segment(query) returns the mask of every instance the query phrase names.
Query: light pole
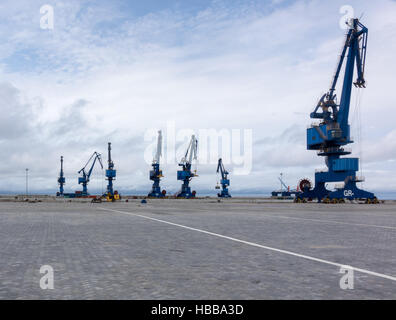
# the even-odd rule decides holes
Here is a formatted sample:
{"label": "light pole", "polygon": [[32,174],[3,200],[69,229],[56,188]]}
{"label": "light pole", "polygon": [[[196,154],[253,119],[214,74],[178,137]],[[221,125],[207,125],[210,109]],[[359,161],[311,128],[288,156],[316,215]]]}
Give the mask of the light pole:
{"label": "light pole", "polygon": [[30,169],[26,168],[26,196],[28,199],[28,170]]}

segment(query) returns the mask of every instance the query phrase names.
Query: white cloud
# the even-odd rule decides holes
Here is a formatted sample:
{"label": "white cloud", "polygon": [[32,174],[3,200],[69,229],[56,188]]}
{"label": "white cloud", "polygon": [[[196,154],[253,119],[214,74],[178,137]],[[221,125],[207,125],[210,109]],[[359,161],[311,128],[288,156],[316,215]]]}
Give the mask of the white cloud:
{"label": "white cloud", "polygon": [[[147,128],[164,128],[168,120],[176,121],[177,128],[191,128],[197,131],[202,128],[252,128],[255,142],[253,172],[248,177],[231,177],[234,189],[255,188],[270,189],[277,184],[276,175],[282,170],[291,182],[305,176],[313,177],[313,168],[323,166],[322,159],[305,149],[305,126],[310,123],[309,114],[321,93],[327,90],[343,39],[343,32],[338,26],[340,1],[328,3],[315,1],[297,2],[291,5],[281,3],[268,7],[260,5],[226,6],[220,2],[196,14],[166,10],[133,19],[112,4],[92,6],[90,2],[68,1],[55,1],[55,27],[54,32],[39,30],[39,1],[10,2],[3,3],[2,14],[7,23],[0,29],[0,33],[6,40],[0,46],[1,76],[26,98],[27,102],[18,102],[19,117],[12,132],[16,132],[21,124],[30,130],[34,148],[28,144],[15,145],[15,138],[5,136],[2,143],[10,145],[9,160],[0,165],[10,178],[28,165],[35,168],[37,190],[54,190],[58,167],[58,157],[63,153],[67,170],[68,188],[78,188],[76,172],[94,150],[105,152],[108,141],[112,141],[114,156],[119,178],[116,183],[122,188],[149,189],[148,166],[143,159],[144,144],[143,135]],[[364,166],[374,162],[378,167],[390,168],[383,162],[396,158],[390,151],[385,158],[382,152],[394,137],[392,81],[395,55],[396,6],[394,2],[383,0],[375,3],[352,1],[356,12],[365,11],[363,21],[370,29],[367,65],[367,88],[362,101],[362,123],[364,135]],[[192,182],[199,188],[211,188],[212,181],[216,181],[215,166],[199,167],[203,174]],[[177,189],[176,166],[164,166],[165,184],[170,190]],[[19,65],[12,55],[22,51],[35,55],[27,65]],[[377,173],[367,173],[367,184],[382,188],[377,182]],[[16,101],[11,92],[4,92],[2,102],[2,111],[6,108],[6,95]],[[23,190],[22,176],[12,187]],[[5,113],[1,119],[8,123],[13,114]],[[389,170],[388,177],[396,178],[395,170]],[[0,189],[5,190],[7,183],[3,182]],[[12,86],[5,84],[1,92]],[[25,113],[31,113],[27,122]],[[44,153],[47,161],[41,160]]]}

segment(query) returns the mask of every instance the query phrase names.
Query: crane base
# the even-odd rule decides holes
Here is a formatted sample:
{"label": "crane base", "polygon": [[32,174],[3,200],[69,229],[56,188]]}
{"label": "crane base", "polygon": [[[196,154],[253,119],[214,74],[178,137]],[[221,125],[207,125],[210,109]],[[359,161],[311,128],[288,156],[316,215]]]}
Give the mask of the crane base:
{"label": "crane base", "polygon": [[163,198],[164,196],[165,195],[161,192],[160,192],[153,191],[149,193],[148,196],[148,197],[157,198]]}
{"label": "crane base", "polygon": [[191,193],[185,193],[181,192],[177,194],[176,197],[179,198],[184,198],[186,199],[195,198],[195,194]]}
{"label": "crane base", "polygon": [[191,192],[191,188],[190,187],[186,187],[182,186],[182,190],[177,193],[176,196],[178,198],[187,198],[185,199],[195,198],[195,191]]}
{"label": "crane base", "polygon": [[378,201],[374,194],[372,193],[358,188],[355,181],[348,181],[343,188],[337,189],[334,191],[327,190],[325,187],[325,183],[322,182],[314,185],[316,186],[312,189],[305,188],[302,193],[298,194],[294,200],[300,201],[307,200],[312,200],[316,199],[320,202],[332,202],[346,200],[366,200],[366,202],[374,202],[374,203]]}
{"label": "crane base", "polygon": [[222,190],[221,193],[218,193],[218,197],[223,198],[231,198],[231,196],[228,192],[228,190]]}

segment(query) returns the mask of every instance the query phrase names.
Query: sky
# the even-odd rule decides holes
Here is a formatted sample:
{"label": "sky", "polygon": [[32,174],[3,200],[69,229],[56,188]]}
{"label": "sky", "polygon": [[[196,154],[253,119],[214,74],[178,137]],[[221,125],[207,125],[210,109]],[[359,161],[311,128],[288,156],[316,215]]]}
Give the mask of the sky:
{"label": "sky", "polygon": [[[122,193],[144,193],[150,190],[148,148],[156,142],[147,138],[161,128],[164,136],[164,154],[167,154],[173,127],[176,135],[176,153],[163,159],[162,166],[164,174],[162,185],[170,194],[176,192],[181,184],[176,178],[177,164],[187,147],[189,136],[207,130],[241,133],[243,151],[251,149],[248,172],[240,174],[241,161],[233,157],[226,165],[231,181],[230,191],[236,194],[265,194],[279,187],[278,176],[282,171],[286,184],[295,187],[300,179],[307,177],[313,181],[315,169],[324,167],[324,159],[306,149],[306,129],[313,121],[308,117],[321,95],[328,90],[347,31],[339,26],[344,13],[342,7],[348,4],[369,30],[366,70],[367,89],[353,92],[350,120],[355,143],[351,145],[353,156],[361,157],[362,174],[366,177],[363,188],[385,196],[396,195],[396,141],[394,84],[396,45],[396,1],[388,0],[368,1],[346,1],[183,0],[116,1],[92,0],[3,0],[0,5],[0,108],[0,144],[2,157],[0,163],[0,193],[25,193],[25,169],[29,167],[29,192],[55,194],[60,166],[59,157],[64,156],[66,193],[81,189],[77,182],[78,173],[94,151],[101,152],[105,167],[107,159],[107,143],[112,141],[112,154],[117,172],[116,188]],[[197,194],[216,194],[214,187],[219,179],[214,162],[206,163],[201,161],[195,166],[199,175],[190,183]],[[103,171],[97,166],[92,174],[89,190],[96,192],[104,190],[106,185]],[[40,23],[43,17],[40,8],[49,4],[54,10],[53,29],[42,29]],[[243,140],[251,131],[251,142]],[[198,148],[201,156],[206,148]]]}

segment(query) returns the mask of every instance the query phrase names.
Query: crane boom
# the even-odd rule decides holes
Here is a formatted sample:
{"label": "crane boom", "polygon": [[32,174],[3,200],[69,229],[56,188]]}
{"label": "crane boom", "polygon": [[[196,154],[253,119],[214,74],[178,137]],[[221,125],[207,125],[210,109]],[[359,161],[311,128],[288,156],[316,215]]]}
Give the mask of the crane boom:
{"label": "crane boom", "polygon": [[196,160],[197,158],[197,144],[198,142],[195,136],[196,135],[192,135],[189,145],[184,156],[181,161],[181,164],[191,164],[193,159]]}
{"label": "crane boom", "polygon": [[[348,119],[349,115],[352,85],[353,84],[357,87],[365,87],[364,70],[365,66],[361,63],[365,63],[368,29],[359,22],[358,19],[354,19],[348,34],[346,46],[349,46],[349,50],[344,77],[344,82],[339,109],[339,116],[337,120],[342,130],[346,129],[348,126]],[[353,82],[354,66],[356,60],[357,68],[357,78],[355,82]],[[365,45],[360,48],[360,40]],[[361,56],[362,52],[364,57],[362,60]]]}
{"label": "crane boom", "polygon": [[160,158],[162,155],[162,132],[160,129],[158,132],[157,145],[157,149],[154,158],[153,163],[158,163],[160,162]]}
{"label": "crane boom", "polygon": [[288,187],[284,182],[281,177],[278,177],[279,181],[280,181],[282,186],[287,190],[288,190]]}
{"label": "crane boom", "polygon": [[[90,180],[91,175],[96,162],[97,160],[103,170],[103,163],[102,165],[101,155],[95,151],[91,156],[84,167],[78,171],[79,174],[82,173],[82,177],[79,177],[78,182],[78,183],[83,185],[83,189],[82,194],[84,196],[88,195],[87,185]],[[85,171],[87,167],[92,160],[92,164],[88,172]]]}

